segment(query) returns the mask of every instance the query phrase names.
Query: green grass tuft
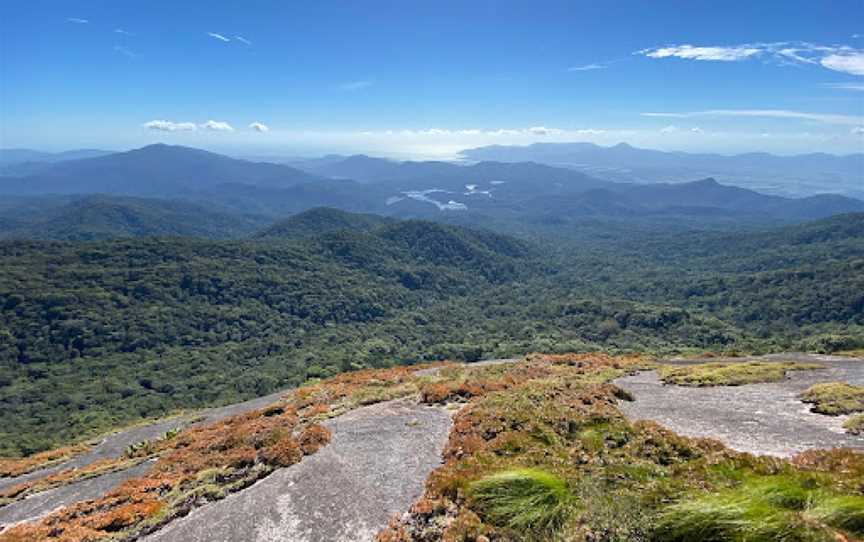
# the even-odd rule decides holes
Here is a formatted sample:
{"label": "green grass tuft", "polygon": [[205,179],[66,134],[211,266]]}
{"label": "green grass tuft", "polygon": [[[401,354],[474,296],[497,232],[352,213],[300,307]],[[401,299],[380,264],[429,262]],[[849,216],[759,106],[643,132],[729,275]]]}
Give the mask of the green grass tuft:
{"label": "green grass tuft", "polygon": [[696,387],[723,386],[734,386],[748,384],[772,382],[783,380],[788,371],[821,369],[825,367],[818,364],[790,362],[735,362],[729,363],[717,362],[693,365],[679,366],[666,366],[659,368],[660,376],[664,383]]}
{"label": "green grass tuft", "polygon": [[498,526],[509,528],[526,537],[535,538],[547,536],[560,529],[575,499],[569,490],[565,481],[551,473],[537,469],[520,468],[500,472],[483,478],[469,485],[468,493],[474,504],[487,521]]}
{"label": "green grass tuft", "polygon": [[821,499],[809,514],[824,523],[858,536],[864,535],[864,496],[833,496]]}
{"label": "green grass tuft", "polygon": [[660,517],[653,538],[660,542],[831,542],[842,539],[837,536],[841,533],[856,535],[864,534],[864,497],[831,495],[819,487],[813,480],[782,475],[751,478],[737,488],[682,501],[667,508]]}

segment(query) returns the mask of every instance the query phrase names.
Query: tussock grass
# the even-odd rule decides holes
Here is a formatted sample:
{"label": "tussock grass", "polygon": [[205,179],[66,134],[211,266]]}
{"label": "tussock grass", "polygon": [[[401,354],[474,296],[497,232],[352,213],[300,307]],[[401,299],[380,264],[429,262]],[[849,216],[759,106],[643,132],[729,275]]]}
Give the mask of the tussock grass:
{"label": "tussock grass", "polygon": [[662,366],[659,371],[661,380],[665,383],[686,386],[698,387],[721,386],[735,386],[748,384],[774,382],[783,380],[789,371],[824,369],[823,365],[809,363],[787,362],[716,362],[693,365],[679,366]]}
{"label": "tussock grass", "polygon": [[751,478],[737,488],[682,501],[669,507],[662,513],[654,534],[654,540],[668,542],[832,542],[845,535],[858,536],[864,534],[864,497],[833,495],[813,480],[786,475]]}
{"label": "tussock grass", "polygon": [[833,496],[821,500],[811,512],[811,516],[824,523],[856,535],[864,535],[864,496]]}
{"label": "tussock grass", "polygon": [[838,415],[864,412],[864,387],[841,382],[815,384],[807,389],[801,396],[802,401],[813,404],[812,411],[816,413],[831,415]]}
{"label": "tussock grass", "polygon": [[539,538],[549,535],[561,527],[575,499],[569,490],[564,480],[544,470],[524,468],[517,468],[503,471],[480,479],[469,486],[468,493],[477,508],[490,523],[511,529],[526,537]]}

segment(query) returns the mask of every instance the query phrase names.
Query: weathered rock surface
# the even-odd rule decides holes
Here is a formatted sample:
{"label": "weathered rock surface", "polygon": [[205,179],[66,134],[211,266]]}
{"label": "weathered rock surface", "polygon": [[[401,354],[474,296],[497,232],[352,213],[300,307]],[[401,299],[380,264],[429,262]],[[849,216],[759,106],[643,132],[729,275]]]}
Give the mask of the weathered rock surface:
{"label": "weathered rock surface", "polygon": [[[747,360],[785,360],[820,363],[826,366],[825,370],[791,371],[785,381],[774,383],[696,388],[662,384],[656,372],[645,372],[619,379],[614,382],[635,396],[636,401],[619,405],[630,419],[647,419],[656,421],[680,434],[688,436],[717,438],[735,450],[786,457],[808,449],[843,447],[864,448],[864,436],[847,435],[841,426],[846,417],[834,417],[811,413],[810,406],[801,402],[799,396],[805,389],[818,382],[844,381],[856,385],[864,385],[864,359],[802,354],[780,354]],[[703,361],[725,361],[718,358]]]}
{"label": "weathered rock surface", "polygon": [[446,409],[415,404],[409,400],[398,400],[361,408],[326,422],[334,437],[330,444],[292,467],[279,470],[247,489],[193,511],[188,516],[174,521],[161,530],[143,539],[147,542],[370,542],[392,515],[406,511],[422,493],[425,481],[430,472],[440,464],[442,452],[452,423],[450,414]]}

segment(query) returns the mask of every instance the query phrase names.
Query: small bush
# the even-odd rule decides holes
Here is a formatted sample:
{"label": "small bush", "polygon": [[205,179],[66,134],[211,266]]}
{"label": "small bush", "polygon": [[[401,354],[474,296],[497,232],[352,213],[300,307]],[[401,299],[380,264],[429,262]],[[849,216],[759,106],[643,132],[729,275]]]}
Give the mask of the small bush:
{"label": "small bush", "polygon": [[470,484],[468,490],[469,497],[484,519],[495,525],[508,528],[528,537],[541,537],[554,532],[562,526],[574,498],[570,492],[565,481],[550,473],[537,469],[520,468],[504,471],[488,476]]}

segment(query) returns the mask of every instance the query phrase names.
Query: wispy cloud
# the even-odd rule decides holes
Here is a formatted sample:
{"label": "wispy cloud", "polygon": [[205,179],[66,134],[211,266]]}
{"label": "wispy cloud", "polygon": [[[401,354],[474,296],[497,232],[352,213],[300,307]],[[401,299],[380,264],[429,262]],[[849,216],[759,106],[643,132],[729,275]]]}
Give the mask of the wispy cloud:
{"label": "wispy cloud", "polygon": [[193,131],[197,130],[197,124],[190,122],[178,122],[163,120],[153,120],[143,124],[142,126],[151,130],[172,132],[185,131]]}
{"label": "wispy cloud", "polygon": [[249,126],[249,128],[261,133],[265,133],[269,131],[269,127],[266,125],[260,122],[252,122]]}
{"label": "wispy cloud", "polygon": [[119,45],[115,45],[113,49],[114,51],[127,57],[134,60],[137,56],[134,52],[127,48]]}
{"label": "wispy cloud", "polygon": [[214,131],[228,131],[226,132],[234,131],[234,129],[229,123],[222,121],[208,120],[207,122],[202,124],[200,127],[205,130]]}
{"label": "wispy cloud", "polygon": [[819,45],[806,42],[775,42],[717,46],[697,46],[689,44],[670,45],[645,49],[633,53],[656,59],[676,58],[688,60],[733,62],[757,59],[788,65],[817,65],[835,71],[857,75],[864,75],[864,51],[848,46],[833,45],[829,46]]}
{"label": "wispy cloud", "polygon": [[72,23],[79,24],[88,24],[89,20],[81,18],[77,18],[73,17],[71,18],[67,18],[67,21]]}
{"label": "wispy cloud", "polygon": [[338,88],[343,91],[353,92],[365,89],[373,85],[372,81],[365,80],[356,81],[348,82],[341,84]]}
{"label": "wispy cloud", "polygon": [[118,28],[114,30],[114,33],[130,36],[134,36],[134,34],[130,32],[120,28]]}
{"label": "wispy cloud", "polygon": [[227,42],[231,42],[230,38],[227,37],[221,34],[216,33],[212,32],[207,32],[206,35],[220,41]]}
{"label": "wispy cloud", "polygon": [[757,55],[761,52],[759,48],[751,46],[713,47],[699,47],[685,44],[681,45],[650,49],[640,51],[638,52],[652,58],[664,58],[675,57],[683,59],[718,61],[735,61],[742,60]]}
{"label": "wispy cloud", "polygon": [[583,65],[579,66],[572,66],[567,69],[568,72],[576,72],[596,70],[601,69],[605,69],[607,66],[603,64],[592,63],[592,64]]}
{"label": "wispy cloud", "polygon": [[850,131],[851,134],[856,135],[864,136],[864,126],[855,126],[857,127],[853,127]]}
{"label": "wispy cloud", "polygon": [[649,117],[672,118],[717,117],[746,117],[795,119],[819,122],[828,124],[847,125],[855,125],[864,124],[864,117],[848,115],[812,113],[786,110],[706,110],[708,111],[684,112],[650,112],[642,113],[643,116]]}
{"label": "wispy cloud", "polygon": [[252,42],[249,40],[239,35],[234,37],[236,40],[247,45],[252,45]]}
{"label": "wispy cloud", "polygon": [[848,82],[842,83],[826,83],[822,85],[829,88],[841,90],[864,91],[864,83]]}

